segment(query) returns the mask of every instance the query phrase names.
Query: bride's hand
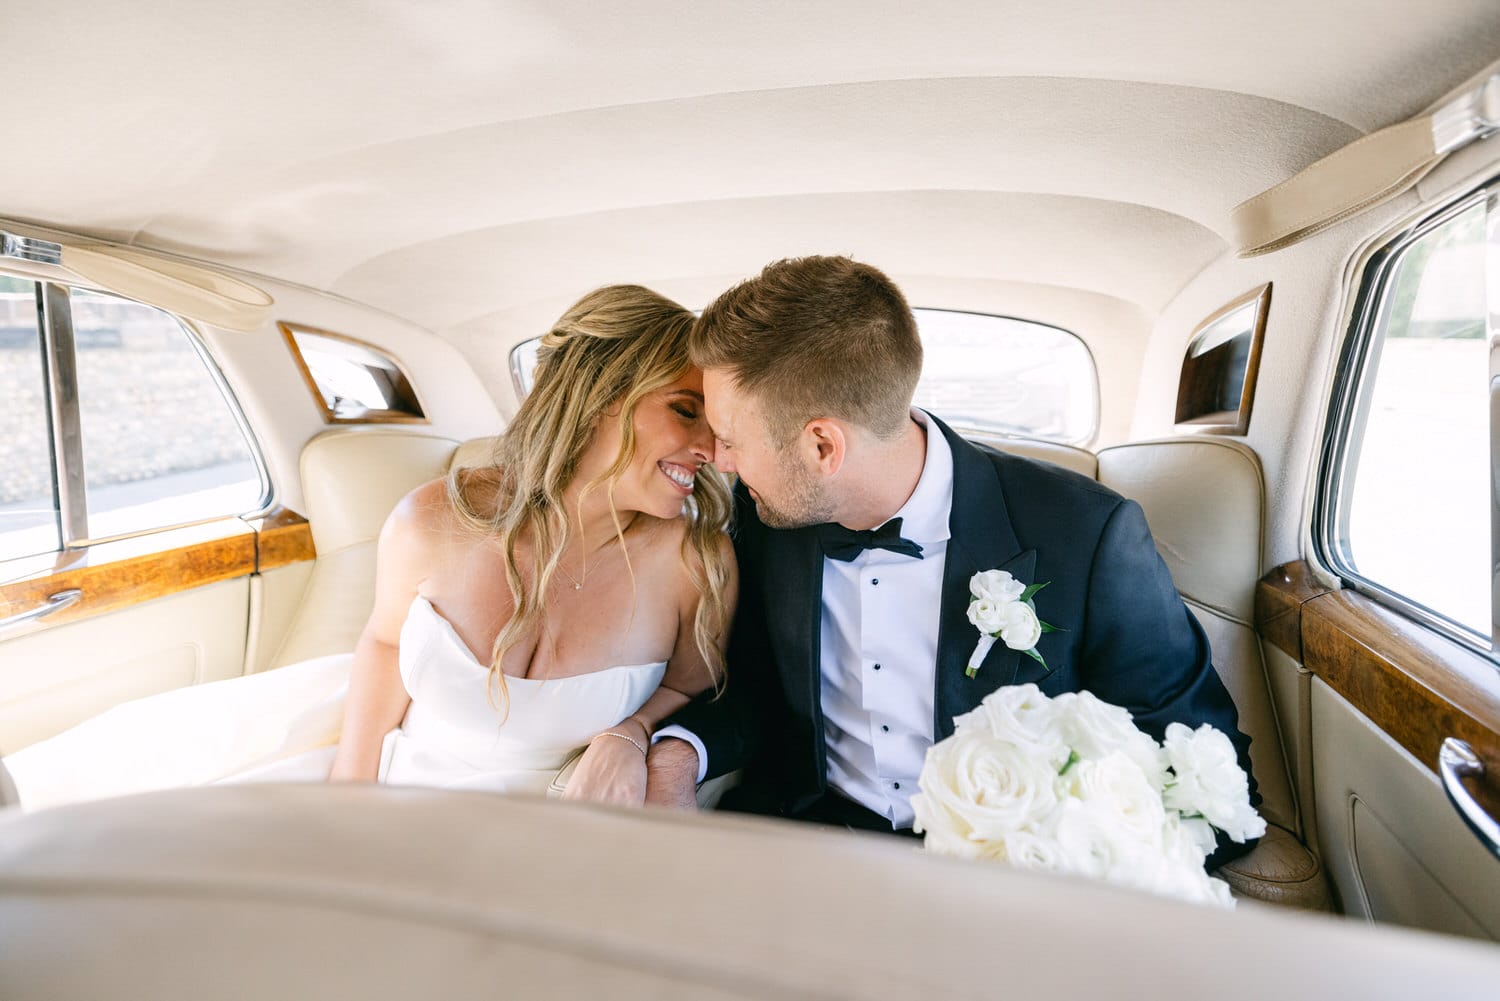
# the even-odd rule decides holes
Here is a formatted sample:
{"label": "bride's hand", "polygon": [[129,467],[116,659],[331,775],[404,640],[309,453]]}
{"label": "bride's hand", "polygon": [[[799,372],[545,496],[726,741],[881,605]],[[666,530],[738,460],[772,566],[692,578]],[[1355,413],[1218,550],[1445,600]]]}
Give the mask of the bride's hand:
{"label": "bride's hand", "polygon": [[647,783],[647,770],[642,729],[627,722],[600,733],[590,743],[581,758],[562,795],[562,799],[587,800],[640,807],[644,802]]}

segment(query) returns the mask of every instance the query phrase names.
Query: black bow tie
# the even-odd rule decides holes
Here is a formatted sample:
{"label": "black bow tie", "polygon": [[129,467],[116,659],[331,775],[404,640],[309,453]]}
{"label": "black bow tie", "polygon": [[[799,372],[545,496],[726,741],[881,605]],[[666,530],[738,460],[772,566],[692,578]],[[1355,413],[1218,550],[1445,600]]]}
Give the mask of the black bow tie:
{"label": "black bow tie", "polygon": [[852,561],[868,549],[883,549],[922,560],[922,547],[913,541],[900,536],[902,519],[898,517],[873,530],[852,530],[836,523],[828,523],[817,526],[818,537],[825,555],[831,559],[842,561]]}

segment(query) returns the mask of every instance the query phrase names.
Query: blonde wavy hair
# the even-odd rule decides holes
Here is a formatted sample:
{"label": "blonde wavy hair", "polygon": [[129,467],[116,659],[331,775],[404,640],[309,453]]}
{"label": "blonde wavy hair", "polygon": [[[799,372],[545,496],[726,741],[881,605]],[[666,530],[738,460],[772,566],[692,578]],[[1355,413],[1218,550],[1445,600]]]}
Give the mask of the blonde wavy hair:
{"label": "blonde wavy hair", "polygon": [[[607,489],[618,543],[624,549],[624,529],[613,499],[613,486],[633,460],[637,447],[633,417],[641,398],[682,378],[689,371],[688,336],[695,319],[690,311],[642,286],[616,285],[594,290],[568,309],[542,339],[533,387],[497,444],[492,460],[499,474],[494,491],[479,489],[471,470],[452,469],[447,478],[447,496],[463,522],[472,529],[502,539],[505,575],[515,601],[515,612],[497,636],[490,657],[491,684],[498,687],[497,709],[508,714],[508,692],[500,665],[505,651],[546,625],[541,595],[546,594],[574,530],[561,494],[574,481],[580,459],[593,440],[595,426],[607,410],[620,407],[620,452],[613,465],[584,487],[584,493],[600,487]],[[717,641],[727,628],[730,612],[726,605],[727,561],[721,548],[732,508],[727,480],[709,465],[701,468],[683,514],[687,521],[681,556],[701,596],[692,633],[716,691],[722,691],[724,668]],[[520,539],[531,541],[531,552],[523,569],[516,550]],[[633,585],[636,579],[625,554]]]}

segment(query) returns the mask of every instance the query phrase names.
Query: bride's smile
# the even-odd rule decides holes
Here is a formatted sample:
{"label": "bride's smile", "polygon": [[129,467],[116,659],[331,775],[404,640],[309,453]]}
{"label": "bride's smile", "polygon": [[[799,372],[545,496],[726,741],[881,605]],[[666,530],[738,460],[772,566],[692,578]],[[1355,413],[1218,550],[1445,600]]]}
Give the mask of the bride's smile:
{"label": "bride's smile", "polygon": [[[693,494],[699,470],[712,459],[713,435],[704,413],[702,371],[694,367],[676,381],[646,394],[637,404],[633,417],[634,457],[612,486],[613,503],[618,512],[637,511],[666,521],[681,516],[685,500]],[[594,439],[580,464],[579,482],[586,483],[617,461],[622,443],[619,412],[613,408],[600,420]]]}

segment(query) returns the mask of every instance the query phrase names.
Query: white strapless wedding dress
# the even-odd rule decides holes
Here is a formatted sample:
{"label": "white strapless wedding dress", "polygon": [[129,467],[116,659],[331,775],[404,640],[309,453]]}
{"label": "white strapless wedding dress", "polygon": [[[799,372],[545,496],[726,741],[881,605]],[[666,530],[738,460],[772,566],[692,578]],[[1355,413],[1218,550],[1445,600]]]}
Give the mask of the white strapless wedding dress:
{"label": "white strapless wedding dress", "polygon": [[[325,657],[259,674],[177,690],[123,704],[72,729],[6,758],[26,809],[169,787],[225,782],[326,780],[334,758],[352,654]],[[617,724],[641,707],[662,682],[666,662],[621,666],[558,679],[506,678],[510,709],[503,723],[488,694],[489,669],[476,660],[452,626],[420,595],[409,608],[398,645],[400,674],[412,701],[401,724],[384,737],[378,779],[384,783],[543,794],[563,763],[599,732]]]}

